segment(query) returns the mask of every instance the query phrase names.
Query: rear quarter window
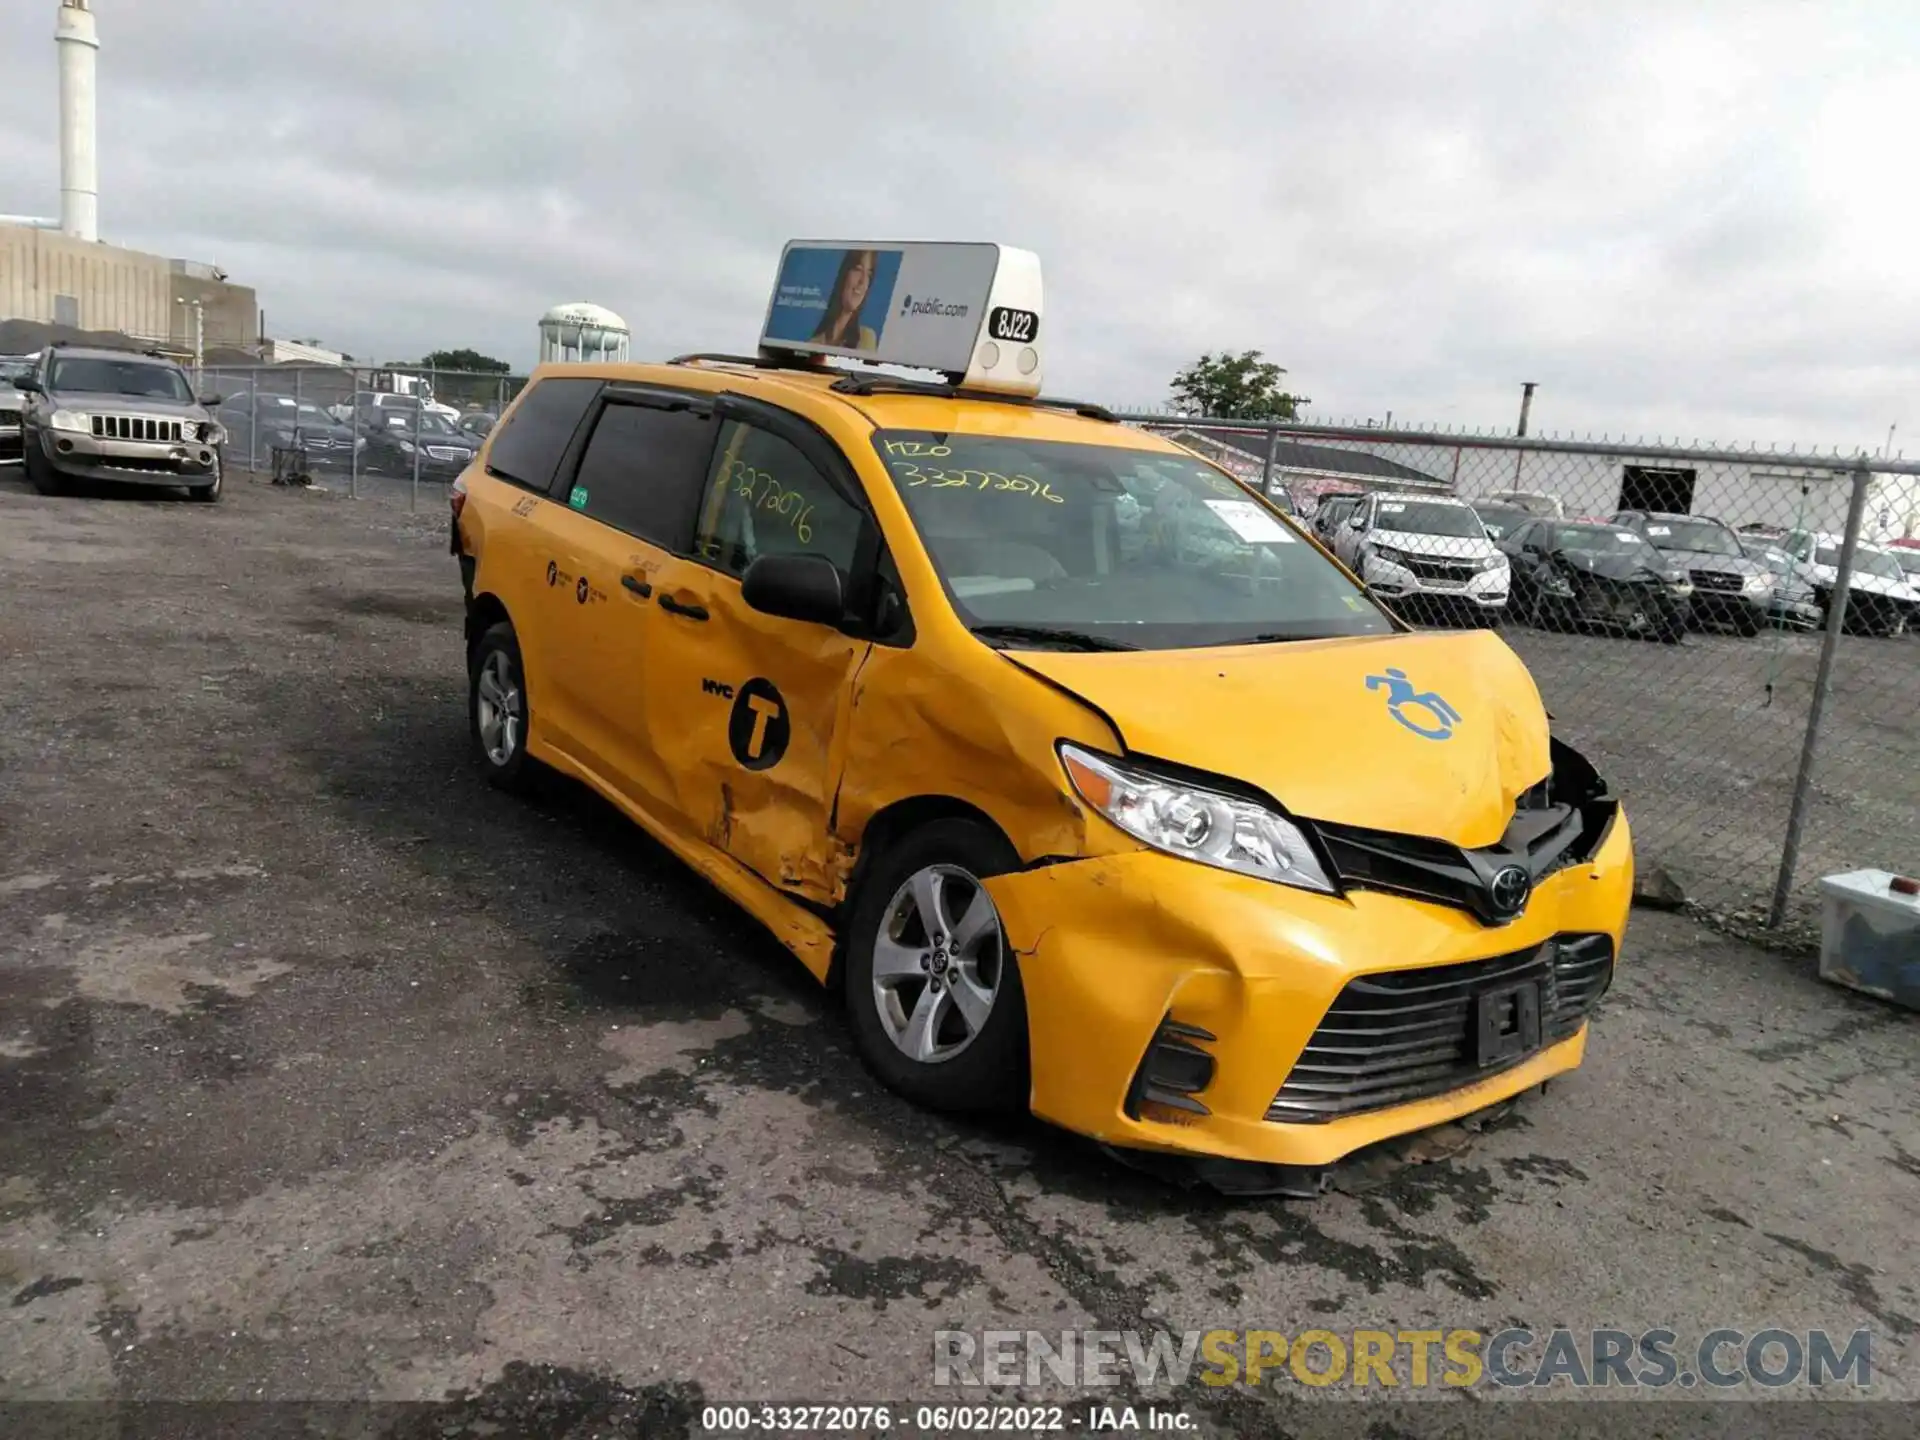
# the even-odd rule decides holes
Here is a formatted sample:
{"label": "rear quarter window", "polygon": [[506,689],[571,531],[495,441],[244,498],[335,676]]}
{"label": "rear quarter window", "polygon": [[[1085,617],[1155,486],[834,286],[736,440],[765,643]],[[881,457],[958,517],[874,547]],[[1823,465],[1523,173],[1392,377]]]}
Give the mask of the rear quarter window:
{"label": "rear quarter window", "polygon": [[558,466],[601,386],[600,380],[574,377],[540,379],[523,395],[506,420],[495,429],[487,462],[488,472],[541,493],[551,493]]}

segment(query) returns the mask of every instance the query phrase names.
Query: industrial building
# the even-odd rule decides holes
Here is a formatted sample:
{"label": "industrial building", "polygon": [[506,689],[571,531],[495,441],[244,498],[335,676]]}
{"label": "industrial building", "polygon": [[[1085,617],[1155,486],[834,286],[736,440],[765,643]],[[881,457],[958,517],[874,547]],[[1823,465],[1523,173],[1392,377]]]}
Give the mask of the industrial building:
{"label": "industrial building", "polygon": [[190,353],[200,348],[252,346],[260,335],[257,297],[251,288],[233,283],[215,266],[100,242],[96,70],[100,44],[91,0],[58,0],[54,36],[59,68],[59,138],[61,189],[59,217],[0,215],[0,317],[91,332],[113,332]]}

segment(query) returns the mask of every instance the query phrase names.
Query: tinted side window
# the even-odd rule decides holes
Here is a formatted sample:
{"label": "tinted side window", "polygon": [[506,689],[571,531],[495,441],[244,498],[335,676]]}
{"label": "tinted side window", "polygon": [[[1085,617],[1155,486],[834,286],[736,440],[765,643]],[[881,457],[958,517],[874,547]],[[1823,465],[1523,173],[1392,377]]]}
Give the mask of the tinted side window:
{"label": "tinted side window", "polygon": [[[559,462],[600,386],[600,381],[583,378],[548,378],[533,385],[494,438],[487,462],[490,472],[541,492],[550,491]],[[362,424],[376,417],[362,414]]]}
{"label": "tinted side window", "polygon": [[604,408],[587,443],[568,504],[605,523],[679,554],[688,551],[698,497],[707,474],[716,424],[713,415],[612,402]]}
{"label": "tinted side window", "polygon": [[780,437],[738,420],[724,425],[701,508],[694,551],[702,560],[737,577],[760,555],[821,555],[851,573],[865,515],[841,496],[798,449]]}

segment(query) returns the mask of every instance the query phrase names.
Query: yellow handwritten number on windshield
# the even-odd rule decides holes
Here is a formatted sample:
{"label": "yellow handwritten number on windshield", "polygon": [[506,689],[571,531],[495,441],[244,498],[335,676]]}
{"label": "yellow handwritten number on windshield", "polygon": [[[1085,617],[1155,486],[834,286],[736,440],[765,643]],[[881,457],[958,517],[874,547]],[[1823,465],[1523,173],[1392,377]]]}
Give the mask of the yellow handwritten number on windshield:
{"label": "yellow handwritten number on windshield", "polygon": [[1065,497],[1051,490],[1050,484],[1024,475],[1007,475],[996,472],[972,469],[943,470],[930,467],[924,470],[912,462],[890,461],[892,470],[911,488],[926,486],[936,489],[960,488],[1027,495],[1062,505]]}

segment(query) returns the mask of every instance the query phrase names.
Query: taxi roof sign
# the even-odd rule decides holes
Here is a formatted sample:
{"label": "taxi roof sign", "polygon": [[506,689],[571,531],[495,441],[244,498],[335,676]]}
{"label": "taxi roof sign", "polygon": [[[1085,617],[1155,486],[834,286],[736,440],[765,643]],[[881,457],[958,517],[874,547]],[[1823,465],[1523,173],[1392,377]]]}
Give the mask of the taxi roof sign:
{"label": "taxi roof sign", "polygon": [[937,371],[964,388],[1037,396],[1044,376],[1041,351],[1042,291],[1039,257],[1033,252],[992,243],[794,241],[785,245],[760,342],[761,351],[837,357]]}

